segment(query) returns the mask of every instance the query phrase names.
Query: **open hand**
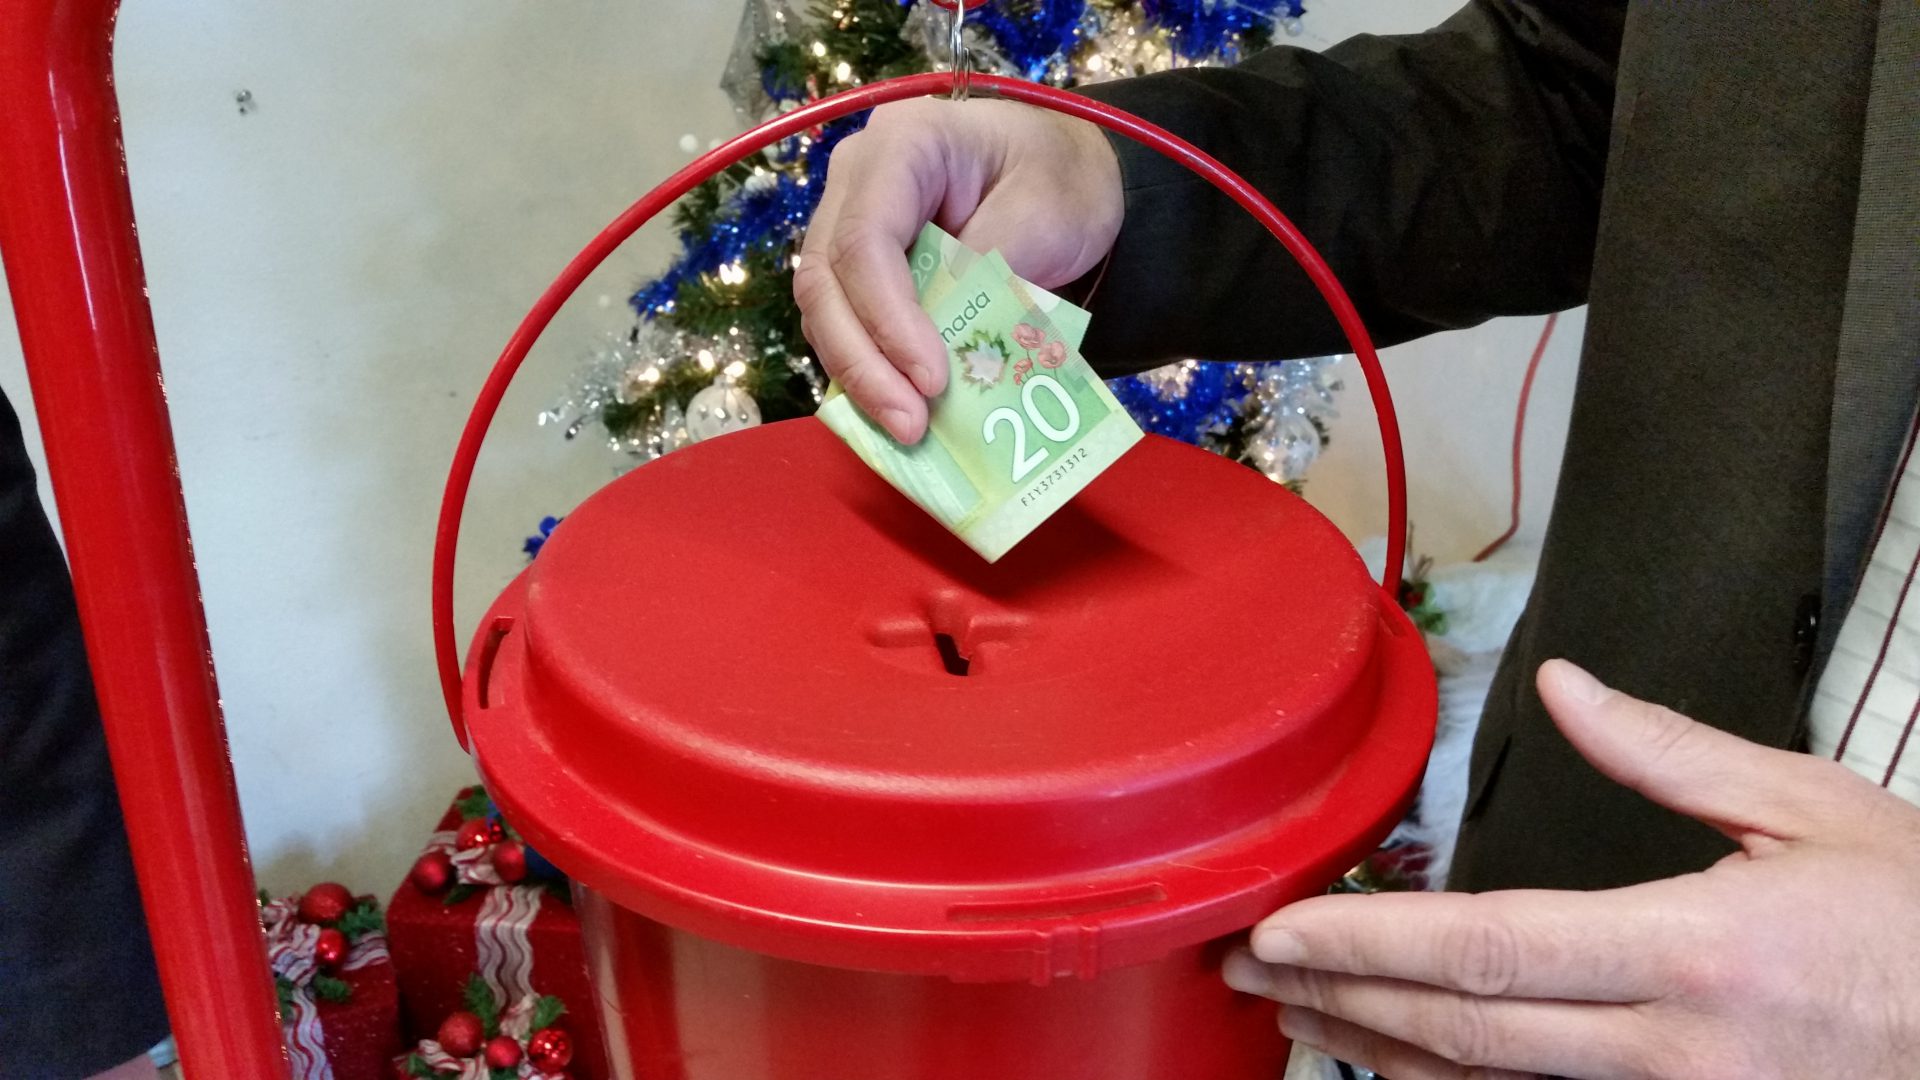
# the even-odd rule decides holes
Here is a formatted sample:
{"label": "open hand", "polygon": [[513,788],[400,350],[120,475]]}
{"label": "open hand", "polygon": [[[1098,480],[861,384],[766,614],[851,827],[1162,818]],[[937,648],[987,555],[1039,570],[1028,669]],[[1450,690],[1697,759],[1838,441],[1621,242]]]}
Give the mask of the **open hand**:
{"label": "open hand", "polygon": [[1542,666],[1538,687],[1559,728],[1589,761],[1613,779],[1727,833],[1742,849],[1702,873],[1622,889],[1589,893],[1540,891],[1318,897],[1284,908],[1254,930],[1251,953],[1229,959],[1230,984],[1283,1002],[1282,1027],[1292,1038],[1399,1080],[1550,1074],[1569,1077],[1752,1080],[1920,1076],[1920,810],[1832,761],[1767,749],[1614,691],[1564,660]]}

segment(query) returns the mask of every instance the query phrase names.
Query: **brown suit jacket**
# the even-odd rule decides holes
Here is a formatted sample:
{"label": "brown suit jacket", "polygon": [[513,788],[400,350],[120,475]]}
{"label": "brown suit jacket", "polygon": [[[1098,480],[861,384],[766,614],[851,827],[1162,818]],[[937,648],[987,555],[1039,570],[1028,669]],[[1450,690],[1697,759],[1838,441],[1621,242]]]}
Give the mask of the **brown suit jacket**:
{"label": "brown suit jacket", "polygon": [[[1731,848],[1721,836],[1606,781],[1556,733],[1532,688],[1531,671],[1546,658],[1568,656],[1624,689],[1767,745],[1796,744],[1808,695],[1853,591],[1920,387],[1920,7],[1912,3],[1599,3],[1480,0],[1425,35],[1355,38],[1321,54],[1277,47],[1228,70],[1188,70],[1095,88],[1096,95],[1184,134],[1260,185],[1328,256],[1382,343],[1507,315],[1589,304],[1588,328],[1563,467],[1535,590],[1486,705],[1454,881],[1459,888],[1605,888],[1703,868]],[[1120,143],[1128,217],[1094,305],[1088,354],[1115,372],[1181,355],[1251,359],[1345,351],[1332,321],[1302,275],[1254,222],[1173,163]]]}

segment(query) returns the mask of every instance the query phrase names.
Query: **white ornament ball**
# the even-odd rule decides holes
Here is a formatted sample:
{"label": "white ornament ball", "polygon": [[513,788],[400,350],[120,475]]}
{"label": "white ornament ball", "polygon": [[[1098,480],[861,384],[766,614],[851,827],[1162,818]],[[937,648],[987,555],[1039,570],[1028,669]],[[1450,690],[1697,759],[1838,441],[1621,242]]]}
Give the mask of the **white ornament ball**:
{"label": "white ornament ball", "polygon": [[695,153],[700,149],[700,142],[697,136],[692,133],[685,133],[678,141],[679,149],[684,153],[690,154]]}
{"label": "white ornament ball", "polygon": [[1321,448],[1318,429],[1305,417],[1290,411],[1271,416],[1252,432],[1249,456],[1254,466],[1277,482],[1300,481],[1319,454]]}
{"label": "white ornament ball", "polygon": [[685,414],[685,426],[690,441],[699,442],[717,436],[755,426],[761,422],[760,410],[753,397],[737,386],[717,383],[698,391],[688,402]]}

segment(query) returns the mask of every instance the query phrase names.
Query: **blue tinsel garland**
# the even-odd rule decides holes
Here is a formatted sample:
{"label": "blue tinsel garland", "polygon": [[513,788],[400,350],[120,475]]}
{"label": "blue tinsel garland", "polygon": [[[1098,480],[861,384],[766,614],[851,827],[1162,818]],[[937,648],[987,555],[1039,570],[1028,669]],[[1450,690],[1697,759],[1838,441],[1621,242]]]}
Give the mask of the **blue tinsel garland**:
{"label": "blue tinsel garland", "polygon": [[1208,363],[1194,366],[1185,393],[1166,398],[1151,384],[1137,376],[1110,380],[1109,386],[1117,399],[1146,431],[1189,443],[1197,443],[1207,436],[1221,432],[1234,420],[1250,390],[1249,379],[1238,365],[1219,363]]}
{"label": "blue tinsel garland", "polygon": [[[865,124],[865,113],[826,124],[806,152],[806,184],[782,172],[767,187],[737,191],[732,204],[708,233],[681,232],[682,251],[665,273],[638,289],[629,302],[643,317],[651,319],[667,311],[682,280],[719,271],[719,267],[736,261],[753,249],[776,249],[791,243],[810,220],[824,188],[828,163],[833,147]],[[796,140],[789,140],[776,150],[777,157],[790,159],[800,152]]]}
{"label": "blue tinsel garland", "polygon": [[1002,56],[1028,79],[1041,79],[1054,58],[1072,50],[1078,42],[1080,26],[1086,7],[1085,0],[1055,0],[1012,5],[996,0],[968,16],[992,36]]}
{"label": "blue tinsel garland", "polygon": [[1171,34],[1173,51],[1184,59],[1201,60],[1235,55],[1238,36],[1256,28],[1271,28],[1281,16],[1298,18],[1305,12],[1302,0],[1141,0],[1143,12],[1148,21],[1167,30]]}

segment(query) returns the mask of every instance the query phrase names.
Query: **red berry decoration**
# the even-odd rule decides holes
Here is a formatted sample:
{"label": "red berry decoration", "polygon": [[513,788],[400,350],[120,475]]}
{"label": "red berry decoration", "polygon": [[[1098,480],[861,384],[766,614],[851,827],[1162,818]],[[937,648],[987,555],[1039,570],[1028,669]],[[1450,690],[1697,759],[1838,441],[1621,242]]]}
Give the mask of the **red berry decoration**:
{"label": "red berry decoration", "polygon": [[321,931],[315,943],[315,959],[321,968],[329,970],[336,968],[346,959],[349,949],[349,943],[344,933],[337,929],[328,928]]}
{"label": "red berry decoration", "polygon": [[573,1049],[569,1035],[564,1030],[548,1027],[534,1033],[528,1041],[527,1052],[531,1063],[542,1072],[555,1073],[565,1068],[572,1061]]}
{"label": "red berry decoration", "polygon": [[497,842],[507,839],[507,831],[502,819],[495,818],[489,820],[489,834],[493,842]]}
{"label": "red berry decoration", "polygon": [[530,1040],[526,1040],[526,1055],[540,1072],[558,1072],[574,1059],[574,1040],[559,1028],[540,1028]]}
{"label": "red berry decoration", "polygon": [[510,1036],[500,1035],[488,1041],[485,1047],[485,1062],[489,1068],[500,1069],[515,1069],[520,1063],[523,1055],[520,1044]]}
{"label": "red berry decoration", "polygon": [[460,1011],[448,1016],[439,1027],[435,1038],[445,1052],[455,1057],[470,1057],[479,1052],[485,1039],[484,1027],[479,1017],[472,1012]]}
{"label": "red berry decoration", "polygon": [[503,881],[512,884],[523,880],[527,874],[527,861],[524,846],[516,841],[504,841],[495,845],[491,852],[491,862]]}
{"label": "red berry decoration", "polygon": [[338,921],[353,906],[353,896],[345,886],[330,882],[315,885],[304,894],[298,906],[298,916],[303,922],[326,925]]}
{"label": "red berry decoration", "polygon": [[467,850],[484,846],[493,842],[490,828],[485,819],[475,818],[464,823],[456,833],[456,847],[460,850]]}
{"label": "red berry decoration", "polygon": [[438,894],[446,890],[454,881],[454,867],[450,856],[441,851],[433,851],[423,855],[417,860],[409,874],[409,879],[416,888],[430,895]]}

